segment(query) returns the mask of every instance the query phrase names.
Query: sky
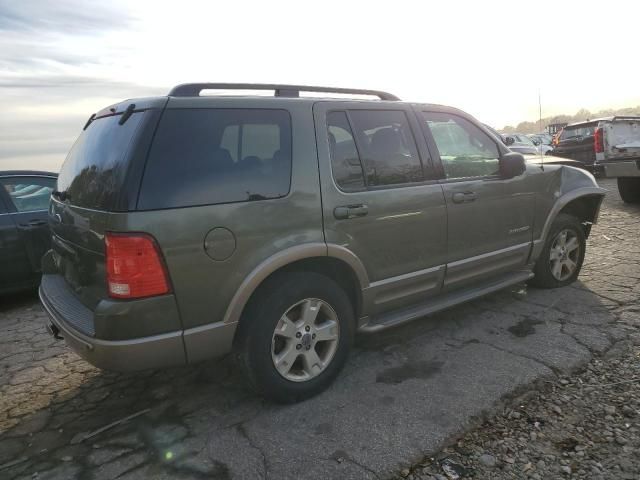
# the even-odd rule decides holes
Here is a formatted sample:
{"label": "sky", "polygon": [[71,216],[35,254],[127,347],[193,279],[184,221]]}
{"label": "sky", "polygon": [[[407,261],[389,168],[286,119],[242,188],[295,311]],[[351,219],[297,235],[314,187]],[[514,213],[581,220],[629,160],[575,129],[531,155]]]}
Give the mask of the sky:
{"label": "sky", "polygon": [[128,98],[166,94],[176,84],[195,81],[304,84],[387,90],[406,100],[457,106],[496,128],[538,118],[538,93],[542,100],[542,115],[572,114],[581,108],[592,110],[640,105],[637,20],[640,13],[640,2],[610,0],[606,2],[564,1],[419,1],[285,1],[223,2],[115,0],[89,3],[83,0],[0,0],[0,168],[46,169],[58,171],[68,151],[90,114],[106,106]]}

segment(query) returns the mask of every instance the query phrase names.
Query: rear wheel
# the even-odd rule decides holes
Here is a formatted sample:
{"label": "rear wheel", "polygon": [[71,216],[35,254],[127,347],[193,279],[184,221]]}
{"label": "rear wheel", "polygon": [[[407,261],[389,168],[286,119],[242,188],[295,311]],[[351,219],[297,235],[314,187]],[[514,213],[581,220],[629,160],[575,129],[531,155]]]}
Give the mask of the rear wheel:
{"label": "rear wheel", "polygon": [[545,246],[535,264],[534,271],[535,277],[530,280],[529,284],[542,288],[553,288],[565,286],[573,282],[577,279],[583,263],[585,252],[586,242],[585,233],[579,220],[574,216],[560,213],[552,224]]}
{"label": "rear wheel", "polygon": [[296,273],[281,274],[272,279],[262,288],[243,317],[241,349],[242,364],[251,382],[262,394],[275,401],[287,403],[303,400],[320,392],[328,387],[344,366],[354,336],[354,321],[353,308],[347,295],[332,279],[315,273]]}
{"label": "rear wheel", "polygon": [[627,203],[640,203],[640,177],[621,177],[617,179],[619,193],[623,201]]}

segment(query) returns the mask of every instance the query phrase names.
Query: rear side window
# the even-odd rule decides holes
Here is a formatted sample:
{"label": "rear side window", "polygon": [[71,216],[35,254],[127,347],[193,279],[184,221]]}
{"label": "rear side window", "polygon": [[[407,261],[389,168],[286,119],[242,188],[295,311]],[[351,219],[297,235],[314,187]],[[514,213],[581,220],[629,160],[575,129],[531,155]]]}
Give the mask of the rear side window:
{"label": "rear side window", "polygon": [[366,181],[368,186],[380,186],[420,182],[424,179],[422,167],[413,135],[405,112],[401,111],[373,110],[350,110],[349,114],[365,173]]}
{"label": "rear side window", "polygon": [[72,204],[89,208],[108,209],[115,205],[123,185],[129,164],[128,154],[135,135],[146,112],[136,112],[131,115],[124,124],[120,125],[121,115],[109,116],[94,120],[81,134],[70,151],[62,167],[58,178],[57,189],[67,193]]}
{"label": "rear side window", "polygon": [[138,206],[142,210],[170,208],[272,199],[286,196],[290,190],[291,168],[291,121],[288,112],[283,110],[253,109],[169,109],[164,112],[151,147],[143,179]]}
{"label": "rear side window", "polygon": [[12,204],[17,212],[24,212],[44,210],[48,209],[51,193],[55,185],[56,179],[52,177],[46,177],[26,176],[24,177],[14,177],[0,178],[0,184],[6,191]]}

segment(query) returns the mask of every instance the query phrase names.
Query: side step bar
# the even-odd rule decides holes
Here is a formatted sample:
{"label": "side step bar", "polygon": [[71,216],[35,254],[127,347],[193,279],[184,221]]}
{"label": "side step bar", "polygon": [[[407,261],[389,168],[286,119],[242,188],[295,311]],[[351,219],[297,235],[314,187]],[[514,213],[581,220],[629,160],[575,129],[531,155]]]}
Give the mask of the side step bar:
{"label": "side step bar", "polygon": [[428,301],[406,309],[394,311],[377,316],[359,327],[358,332],[365,333],[373,333],[404,324],[418,318],[473,300],[477,298],[527,280],[535,275],[530,271],[521,271],[513,273],[506,277],[502,277],[498,280],[490,284],[475,288],[470,290],[466,289],[452,292],[441,297],[437,297]]}

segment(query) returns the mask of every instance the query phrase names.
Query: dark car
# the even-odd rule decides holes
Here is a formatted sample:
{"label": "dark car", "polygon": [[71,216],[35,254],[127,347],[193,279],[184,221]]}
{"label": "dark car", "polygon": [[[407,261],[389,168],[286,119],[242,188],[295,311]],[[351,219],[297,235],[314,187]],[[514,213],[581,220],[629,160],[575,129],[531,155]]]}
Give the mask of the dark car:
{"label": "dark car", "polygon": [[581,122],[572,124],[565,127],[560,134],[558,138],[555,146],[551,153],[554,156],[572,159],[581,162],[588,169],[594,171],[594,163],[596,158],[595,141],[594,133],[598,123],[598,119],[593,121]]}
{"label": "dark car", "polygon": [[0,294],[37,287],[41,273],[41,258],[50,247],[50,234],[48,226],[48,210],[51,193],[55,186],[57,175],[49,172],[33,171],[0,171]]}

